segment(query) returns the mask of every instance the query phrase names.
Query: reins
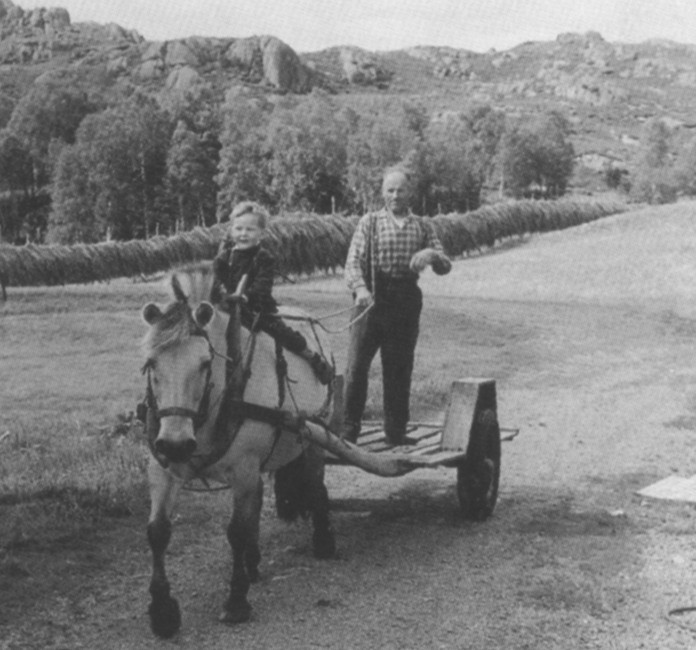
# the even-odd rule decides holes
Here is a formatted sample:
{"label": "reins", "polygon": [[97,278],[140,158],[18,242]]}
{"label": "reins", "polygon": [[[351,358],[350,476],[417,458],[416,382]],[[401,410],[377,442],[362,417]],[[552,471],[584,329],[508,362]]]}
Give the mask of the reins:
{"label": "reins", "polygon": [[320,327],[329,334],[339,334],[344,332],[365,317],[370,310],[374,307],[374,301],[366,306],[358,315],[349,320],[347,324],[341,327],[335,329],[327,327],[322,322],[355,310],[353,306],[330,313],[320,317],[295,315],[284,315],[278,316],[284,320],[307,322]]}

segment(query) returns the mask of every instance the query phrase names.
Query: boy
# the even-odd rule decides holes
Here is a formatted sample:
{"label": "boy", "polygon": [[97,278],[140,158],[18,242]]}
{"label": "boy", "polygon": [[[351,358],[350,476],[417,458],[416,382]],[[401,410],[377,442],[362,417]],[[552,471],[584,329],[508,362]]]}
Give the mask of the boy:
{"label": "boy", "polygon": [[272,295],[275,261],[272,255],[260,246],[269,215],[262,206],[253,202],[243,202],[236,206],[229,217],[231,225],[227,237],[213,263],[214,280],[211,295],[211,302],[224,305],[226,292],[233,293],[242,277],[247,274],[248,280],[244,295],[246,303],[242,305],[241,314],[242,325],[251,329],[258,313],[257,328],[271,336],[283,347],[307,360],[321,383],[328,384],[333,378],[333,368],[322,356],[308,348],[306,338],[300,333],[290,328],[277,314],[277,304]]}

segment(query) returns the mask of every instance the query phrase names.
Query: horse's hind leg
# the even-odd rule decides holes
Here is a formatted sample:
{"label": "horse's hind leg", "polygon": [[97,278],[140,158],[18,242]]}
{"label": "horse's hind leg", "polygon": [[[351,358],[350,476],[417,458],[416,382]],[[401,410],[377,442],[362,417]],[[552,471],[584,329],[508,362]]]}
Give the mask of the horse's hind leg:
{"label": "horse's hind leg", "polygon": [[259,476],[257,489],[258,507],[258,513],[257,522],[250,532],[250,538],[248,541],[245,556],[245,564],[250,582],[257,582],[259,578],[259,567],[261,556],[259,545],[259,532],[260,516],[263,500],[263,481]]}
{"label": "horse's hind leg", "polygon": [[253,472],[247,467],[243,477],[239,472],[235,472],[236,483],[233,487],[234,493],[234,508],[232,518],[227,529],[227,536],[232,550],[233,564],[229,595],[220,618],[222,622],[234,624],[248,621],[251,615],[251,606],[247,599],[248,592],[252,579],[258,578],[258,565],[261,558],[258,545],[260,516],[262,501],[262,484],[258,471]]}
{"label": "horse's hind leg", "polygon": [[313,552],[315,557],[319,559],[330,559],[336,556],[335,538],[330,520],[330,504],[327,489],[325,485],[325,467],[323,453],[318,447],[311,445],[305,451],[305,465],[309,504],[313,526]]}
{"label": "horse's hind leg", "polygon": [[171,522],[170,518],[176,496],[180,486],[169,477],[156,461],[152,460],[148,471],[150,483],[151,505],[151,513],[147,528],[148,541],[152,552],[153,570],[150,585],[151,602],[148,609],[152,631],[159,637],[170,638],[180,629],[181,617],[178,602],[170,594],[170,586],[166,575],[164,562],[165,552],[171,538]]}

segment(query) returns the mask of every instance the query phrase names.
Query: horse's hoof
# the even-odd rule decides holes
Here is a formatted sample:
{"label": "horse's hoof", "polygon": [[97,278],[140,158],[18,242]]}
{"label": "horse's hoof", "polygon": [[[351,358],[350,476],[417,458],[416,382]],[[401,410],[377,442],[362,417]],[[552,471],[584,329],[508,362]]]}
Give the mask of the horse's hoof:
{"label": "horse's hoof", "polygon": [[252,608],[248,604],[245,606],[237,607],[233,610],[224,609],[219,617],[219,621],[223,623],[232,625],[246,622],[250,620]]}
{"label": "horse's hoof", "polygon": [[171,597],[166,597],[151,602],[148,611],[152,631],[158,637],[167,639],[173,637],[179,630],[181,626],[181,615],[179,606],[177,600]]}

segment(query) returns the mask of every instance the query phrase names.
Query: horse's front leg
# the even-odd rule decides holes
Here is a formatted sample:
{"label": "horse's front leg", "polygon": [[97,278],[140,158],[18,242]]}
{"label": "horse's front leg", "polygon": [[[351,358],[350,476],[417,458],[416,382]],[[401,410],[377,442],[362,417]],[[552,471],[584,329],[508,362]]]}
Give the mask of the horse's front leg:
{"label": "horse's front leg", "polygon": [[259,529],[263,490],[263,484],[258,470],[248,467],[241,472],[235,472],[233,515],[227,529],[227,536],[231,547],[233,564],[229,595],[220,618],[222,622],[233,624],[248,621],[251,615],[251,606],[247,599],[250,583],[258,578],[258,565],[260,561],[259,540]]}
{"label": "horse's front leg", "polygon": [[171,515],[181,484],[168,474],[155,460],[151,459],[148,472],[151,502],[150,516],[147,527],[147,537],[152,552],[153,570],[150,586],[151,601],[148,610],[151,628],[156,635],[163,638],[170,638],[179,630],[181,623],[181,615],[177,600],[170,595],[170,586],[166,575],[164,557],[171,535]]}

